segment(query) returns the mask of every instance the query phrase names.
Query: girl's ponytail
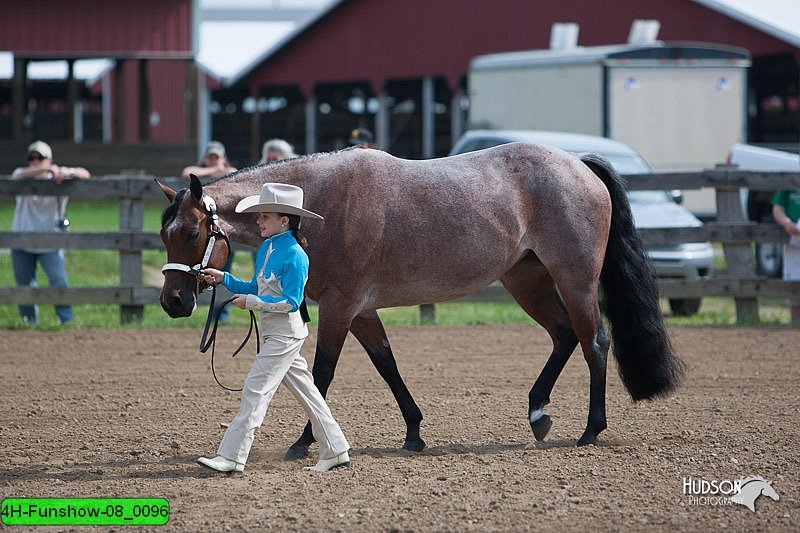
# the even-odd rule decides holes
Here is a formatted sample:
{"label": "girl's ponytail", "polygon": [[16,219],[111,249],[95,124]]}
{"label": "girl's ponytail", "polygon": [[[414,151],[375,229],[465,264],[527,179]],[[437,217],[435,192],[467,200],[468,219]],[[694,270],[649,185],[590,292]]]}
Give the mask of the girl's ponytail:
{"label": "girl's ponytail", "polygon": [[287,216],[289,219],[289,227],[291,231],[292,235],[297,241],[303,249],[306,249],[308,245],[307,240],[303,234],[299,230],[301,223],[301,217],[297,215],[289,215],[283,214],[280,216]]}

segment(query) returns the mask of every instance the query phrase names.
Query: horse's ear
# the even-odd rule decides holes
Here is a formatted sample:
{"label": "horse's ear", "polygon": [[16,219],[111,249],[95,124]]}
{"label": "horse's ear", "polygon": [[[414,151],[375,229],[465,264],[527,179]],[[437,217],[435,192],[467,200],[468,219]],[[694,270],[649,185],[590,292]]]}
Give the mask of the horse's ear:
{"label": "horse's ear", "polygon": [[203,187],[198,177],[194,174],[190,174],[191,183],[190,184],[190,190],[193,196],[196,201],[201,201],[203,194]]}
{"label": "horse's ear", "polygon": [[170,203],[173,202],[176,195],[175,191],[169,187],[160,183],[157,179],[153,179],[168,199]]}

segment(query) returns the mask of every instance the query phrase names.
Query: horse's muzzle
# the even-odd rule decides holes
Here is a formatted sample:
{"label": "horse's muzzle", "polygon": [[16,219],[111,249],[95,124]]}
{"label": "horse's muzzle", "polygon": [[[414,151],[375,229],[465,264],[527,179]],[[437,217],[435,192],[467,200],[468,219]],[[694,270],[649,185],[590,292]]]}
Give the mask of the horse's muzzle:
{"label": "horse's muzzle", "polygon": [[172,318],[190,317],[196,307],[196,298],[193,292],[184,290],[174,289],[169,291],[163,290],[161,296],[160,300],[163,310]]}

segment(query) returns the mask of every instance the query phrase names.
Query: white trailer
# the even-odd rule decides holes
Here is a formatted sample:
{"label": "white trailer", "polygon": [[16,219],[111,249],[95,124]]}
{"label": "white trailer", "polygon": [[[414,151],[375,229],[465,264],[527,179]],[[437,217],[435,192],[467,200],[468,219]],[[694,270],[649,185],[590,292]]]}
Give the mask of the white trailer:
{"label": "white trailer", "polygon": [[646,45],[622,45],[514,52],[479,56],[472,60],[469,75],[469,128],[548,130],[600,135],[621,141],[640,151],[658,171],[699,170],[723,162],[730,146],[746,139],[747,111],[747,69],[751,63],[749,53],[744,49],[705,43],[656,43]]}

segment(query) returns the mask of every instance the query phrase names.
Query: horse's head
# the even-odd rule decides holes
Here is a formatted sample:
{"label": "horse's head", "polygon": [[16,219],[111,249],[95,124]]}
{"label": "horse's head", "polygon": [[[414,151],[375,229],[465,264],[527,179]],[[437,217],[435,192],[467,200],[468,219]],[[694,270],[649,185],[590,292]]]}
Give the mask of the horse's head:
{"label": "horse's head", "polygon": [[196,307],[197,295],[209,286],[197,277],[198,270],[209,266],[220,269],[225,265],[230,251],[230,243],[219,225],[216,212],[216,205],[213,199],[203,192],[203,187],[198,178],[192,174],[190,188],[177,191],[157,182],[171,204],[162,212],[162,226],[160,234],[166,248],[168,262],[162,269],[165,277],[160,299],[162,307],[170,317],[174,318],[190,316]]}
{"label": "horse's head", "polygon": [[778,501],[780,498],[776,490],[772,486],[772,482],[765,480],[765,484],[761,488],[761,494],[770,498],[776,501]]}

